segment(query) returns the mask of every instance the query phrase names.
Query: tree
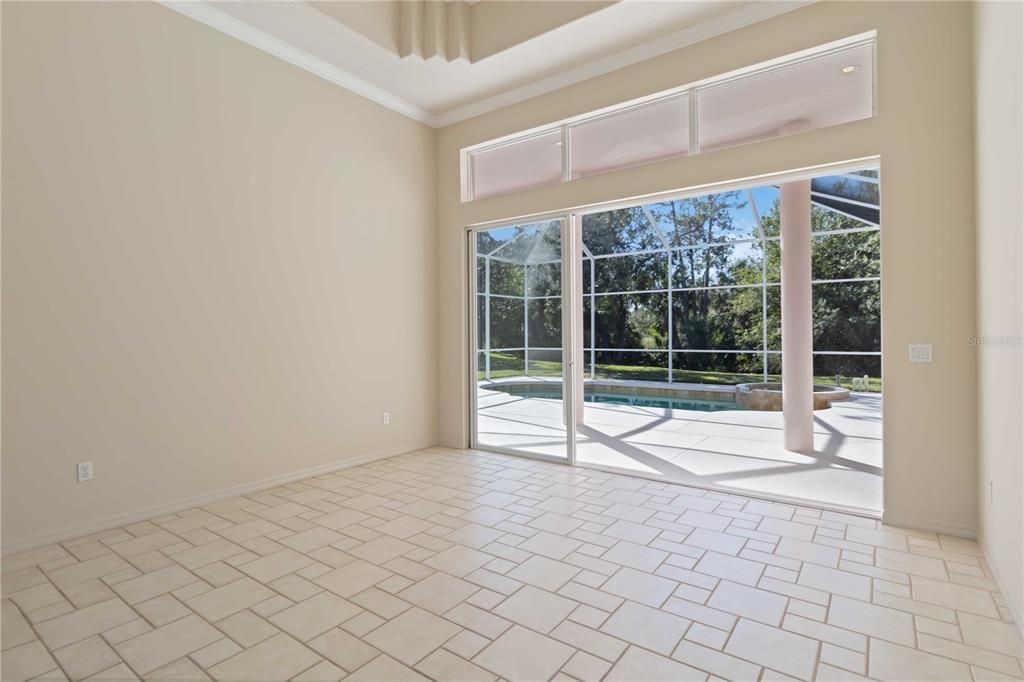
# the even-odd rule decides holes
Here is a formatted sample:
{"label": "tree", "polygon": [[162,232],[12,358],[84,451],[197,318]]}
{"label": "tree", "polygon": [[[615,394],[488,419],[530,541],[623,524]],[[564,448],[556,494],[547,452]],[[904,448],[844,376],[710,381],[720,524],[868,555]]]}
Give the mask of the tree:
{"label": "tree", "polygon": [[[812,291],[813,342],[815,350],[880,351],[880,287],[878,282],[838,282],[813,284]],[[874,277],[880,276],[880,233],[876,231],[849,232],[835,235],[834,231],[866,227],[863,222],[819,206],[813,206],[811,217],[812,244],[812,280],[829,280]],[[815,374],[819,376],[880,376],[880,362],[877,356],[820,356],[815,356]],[[779,286],[768,288],[768,349],[781,349],[781,308]],[[768,282],[781,282],[781,250],[779,241],[769,241],[766,246],[766,269]],[[779,236],[781,222],[779,205],[777,200],[762,220],[767,237]]]}
{"label": "tree", "polygon": [[[595,259],[584,264],[585,289],[589,290],[590,270],[592,266],[595,291],[601,294],[594,297],[596,324],[592,331],[594,348],[619,349],[664,348],[667,337],[667,297],[663,294],[638,293],[667,287],[668,257],[666,253],[646,253],[663,247],[663,243],[641,207],[588,214],[582,221],[583,241]],[[660,355],[613,351],[601,353],[599,361],[612,364],[639,364],[656,367],[663,359]]]}
{"label": "tree", "polygon": [[[780,212],[777,199],[760,220],[767,241],[733,218],[747,206],[744,193],[726,192],[711,195],[585,215],[582,222],[583,241],[593,258],[583,258],[584,291],[589,294],[592,277],[596,296],[585,296],[584,345],[611,350],[598,353],[597,364],[666,368],[666,351],[690,349],[731,352],[677,354],[675,366],[701,371],[761,374],[764,359],[761,350],[781,351],[781,288]],[[491,297],[491,347],[519,347],[528,326],[530,348],[561,346],[561,246],[556,222],[478,233],[478,287],[484,292],[488,270],[491,293],[515,298]],[[876,351],[880,349],[880,288],[877,282],[847,281],[812,285],[815,350]],[[879,277],[880,245],[878,231],[835,232],[866,225],[856,218],[816,205],[812,209],[812,275],[815,281]],[[819,356],[814,357],[817,375],[880,376],[878,356]],[[832,193],[875,192],[861,197],[867,204],[877,200],[877,184],[864,191],[856,181],[848,190],[841,179],[830,179]],[[669,285],[672,290],[672,350],[669,345]],[[770,355],[772,374],[778,371],[778,355]],[[597,323],[591,329],[591,304]],[[495,254],[485,266],[484,254]]]}
{"label": "tree", "polygon": [[[715,194],[658,204],[650,207],[660,225],[664,225],[670,245],[675,249],[674,260],[673,287],[694,290],[673,293],[673,346],[682,349],[735,349],[738,344],[730,291],[711,289],[707,287],[736,284],[734,268],[748,266],[746,258],[734,259],[736,238],[745,238],[733,220],[734,212],[747,206],[740,192],[724,192]],[[687,366],[696,369],[708,369],[715,364],[729,371],[735,370],[740,358],[733,354],[711,356],[701,355],[686,356]]]}

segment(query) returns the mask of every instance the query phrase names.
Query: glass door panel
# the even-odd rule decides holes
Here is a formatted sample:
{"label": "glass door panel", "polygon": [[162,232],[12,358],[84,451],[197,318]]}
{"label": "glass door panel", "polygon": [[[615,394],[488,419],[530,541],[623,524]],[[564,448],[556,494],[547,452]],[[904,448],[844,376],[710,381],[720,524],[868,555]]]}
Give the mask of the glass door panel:
{"label": "glass door panel", "polygon": [[642,476],[673,483],[785,498],[798,497],[838,508],[873,511],[881,506],[881,253],[877,168],[825,174],[809,182],[810,218],[805,237],[810,239],[811,299],[813,382],[843,396],[813,410],[815,447],[861,463],[859,467],[822,466],[809,473],[785,451],[783,414],[778,407],[736,399],[749,391],[771,396],[782,379],[782,198],[776,185],[667,199],[633,206],[584,208],[564,218],[471,231],[473,447],[559,459],[573,465]]}
{"label": "glass door panel", "polygon": [[563,290],[568,284],[562,265],[564,220],[552,220],[477,230],[470,233],[473,253],[475,372],[473,379],[474,411],[473,446],[564,459],[569,459],[570,435],[566,427],[568,414],[566,380],[571,373],[562,348],[567,347],[565,319],[569,311],[563,310]]}

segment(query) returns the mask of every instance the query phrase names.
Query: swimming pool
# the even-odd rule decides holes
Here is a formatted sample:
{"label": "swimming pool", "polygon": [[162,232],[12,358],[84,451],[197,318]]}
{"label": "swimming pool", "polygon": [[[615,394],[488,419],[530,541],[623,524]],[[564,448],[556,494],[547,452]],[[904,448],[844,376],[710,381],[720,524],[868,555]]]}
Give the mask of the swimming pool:
{"label": "swimming pool", "polygon": [[[584,402],[602,403],[666,409],[712,412],[744,409],[731,400],[718,400],[684,397],[671,397],[633,393],[612,392],[585,390]],[[563,397],[560,388],[519,384],[504,386],[496,384],[486,387],[491,390],[501,391],[513,396],[559,400]]]}

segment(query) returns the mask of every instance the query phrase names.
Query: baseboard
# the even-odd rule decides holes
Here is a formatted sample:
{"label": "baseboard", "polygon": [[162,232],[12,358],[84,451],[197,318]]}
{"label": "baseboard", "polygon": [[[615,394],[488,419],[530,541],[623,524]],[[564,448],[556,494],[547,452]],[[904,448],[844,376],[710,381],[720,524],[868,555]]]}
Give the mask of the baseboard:
{"label": "baseboard", "polygon": [[1006,589],[1006,584],[1002,577],[991,560],[984,541],[984,537],[979,535],[978,540],[986,563],[995,583],[1003,597],[1006,598],[1007,607],[1010,611],[1018,630],[1021,634],[1022,639],[1024,639],[1024,613],[1022,605],[1017,603],[1013,603],[1007,598],[1009,593]]}
{"label": "baseboard", "polygon": [[65,527],[54,531],[4,544],[0,552],[5,556],[146,520],[152,518],[200,506],[313,477],[432,447],[435,443],[424,443],[403,446],[359,456],[354,458],[284,474],[154,506],[108,516],[92,521]]}
{"label": "baseboard", "polygon": [[928,532],[969,539],[977,539],[977,528],[969,525],[941,522],[937,522],[933,519],[895,512],[883,512],[882,520],[883,524]]}

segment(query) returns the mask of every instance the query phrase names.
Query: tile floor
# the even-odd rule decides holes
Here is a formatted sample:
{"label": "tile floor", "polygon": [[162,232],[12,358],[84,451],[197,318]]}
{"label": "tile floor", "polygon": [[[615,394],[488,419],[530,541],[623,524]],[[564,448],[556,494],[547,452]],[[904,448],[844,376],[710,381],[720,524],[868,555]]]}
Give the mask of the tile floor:
{"label": "tile floor", "polygon": [[1018,634],[974,542],[882,526],[874,520],[494,454],[432,448],[3,558],[2,679],[414,680],[785,680],[997,680],[1024,677]]}
{"label": "tile floor", "polygon": [[[732,492],[811,501],[818,504],[877,514],[882,508],[882,399],[879,394],[856,394],[848,401],[835,402],[829,409],[815,411],[815,454],[803,455],[786,451],[782,446],[782,413],[741,410],[711,412],[586,402],[584,410],[584,426],[578,430],[577,461],[682,484],[723,489]],[[518,396],[483,388],[478,391],[478,439],[481,444],[564,457],[566,436],[560,400]]]}

